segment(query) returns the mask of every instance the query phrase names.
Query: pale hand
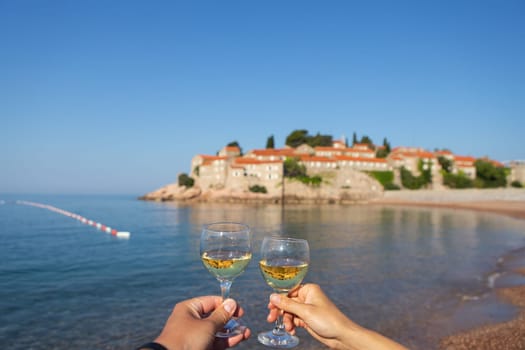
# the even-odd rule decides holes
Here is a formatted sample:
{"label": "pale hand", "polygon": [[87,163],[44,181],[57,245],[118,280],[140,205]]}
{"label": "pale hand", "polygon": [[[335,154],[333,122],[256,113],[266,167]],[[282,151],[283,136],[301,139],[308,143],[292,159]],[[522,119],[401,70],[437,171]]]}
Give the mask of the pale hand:
{"label": "pale hand", "polygon": [[314,284],[306,284],[291,292],[288,297],[273,293],[270,297],[268,322],[274,322],[281,310],[285,310],[284,319],[286,330],[294,334],[296,327],[303,327],[316,339],[332,349],[359,350],[407,350],[403,346],[375,332],[360,326],[344,315],[323,292],[319,286]]}

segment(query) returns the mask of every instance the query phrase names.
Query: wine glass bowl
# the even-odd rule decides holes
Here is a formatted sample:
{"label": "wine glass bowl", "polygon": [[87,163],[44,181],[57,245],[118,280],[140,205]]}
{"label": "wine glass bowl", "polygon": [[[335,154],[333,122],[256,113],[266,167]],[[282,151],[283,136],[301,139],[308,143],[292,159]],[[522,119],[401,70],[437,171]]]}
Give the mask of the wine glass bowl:
{"label": "wine glass bowl", "polygon": [[[245,224],[233,222],[217,222],[204,225],[202,231],[200,241],[200,252],[201,260],[206,268],[220,282],[221,295],[223,299],[228,298],[233,280],[241,274],[245,270],[249,263],[252,256],[251,235],[249,226]],[[230,337],[242,333],[245,329],[238,319],[231,319],[226,325],[224,329],[215,335],[219,337]]]}
{"label": "wine glass bowl", "polygon": [[[307,272],[310,259],[308,242],[304,239],[300,239],[281,237],[265,237],[261,247],[261,259],[259,263],[259,267],[265,281],[275,292],[279,293],[286,294],[300,285]],[[269,347],[284,348],[291,348],[297,346],[299,342],[299,338],[286,332],[283,325],[282,311],[276,322],[274,329],[270,331],[259,333],[258,338],[259,342]]]}

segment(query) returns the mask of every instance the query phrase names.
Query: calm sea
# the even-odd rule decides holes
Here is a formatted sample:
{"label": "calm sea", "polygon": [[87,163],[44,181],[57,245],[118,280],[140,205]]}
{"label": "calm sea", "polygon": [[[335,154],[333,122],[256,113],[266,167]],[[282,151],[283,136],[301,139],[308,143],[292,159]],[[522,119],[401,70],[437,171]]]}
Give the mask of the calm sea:
{"label": "calm sea", "polygon": [[[219,294],[219,284],[203,267],[198,254],[200,229],[203,224],[223,220],[245,222],[253,228],[255,260],[263,237],[275,233],[308,239],[311,246],[311,267],[305,281],[318,283],[344,312],[358,322],[395,338],[416,349],[434,349],[438,337],[450,331],[435,326],[451,323],[442,321],[453,316],[462,300],[483,296],[487,289],[487,277],[497,266],[498,260],[510,251],[525,246],[525,221],[492,214],[448,209],[368,206],[290,206],[282,210],[281,206],[263,205],[206,204],[190,206],[138,201],[132,196],[64,196],[8,195],[0,198],[0,341],[11,349],[132,349],[157,335],[176,302],[196,295]],[[245,321],[255,333],[272,328],[265,320],[267,299],[270,292],[259,273],[256,262],[252,261],[247,270],[233,283],[232,294],[246,309]],[[48,210],[16,204],[13,200],[27,200],[53,205],[120,230],[132,232],[130,239],[120,239],[70,218]],[[323,349],[305,331],[299,332],[301,349]],[[510,316],[514,309],[503,304],[481,317],[493,318]],[[263,349],[254,336],[239,349]]]}

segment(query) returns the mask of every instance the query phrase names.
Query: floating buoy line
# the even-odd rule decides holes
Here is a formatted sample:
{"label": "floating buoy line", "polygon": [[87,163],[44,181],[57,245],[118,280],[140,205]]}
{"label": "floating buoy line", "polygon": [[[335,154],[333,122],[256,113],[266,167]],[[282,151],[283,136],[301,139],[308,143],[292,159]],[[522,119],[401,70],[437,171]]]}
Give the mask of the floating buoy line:
{"label": "floating buoy line", "polygon": [[21,200],[17,200],[16,204],[31,206],[39,208],[46,209],[59,214],[75,219],[82,223],[87,225],[92,226],[103,232],[108,233],[119,238],[130,238],[130,232],[124,231],[119,231],[106,225],[100,223],[92,220],[90,220],[77,214],[46,204]]}

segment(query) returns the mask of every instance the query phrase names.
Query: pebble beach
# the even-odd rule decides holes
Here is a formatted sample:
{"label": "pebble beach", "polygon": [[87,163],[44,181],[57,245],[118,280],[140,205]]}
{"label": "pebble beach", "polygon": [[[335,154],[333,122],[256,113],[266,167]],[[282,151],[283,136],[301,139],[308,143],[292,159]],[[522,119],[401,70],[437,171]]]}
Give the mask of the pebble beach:
{"label": "pebble beach", "polygon": [[[525,246],[501,259],[502,268],[505,272],[505,278],[495,284],[491,298],[486,298],[488,304],[495,299],[499,302],[508,303],[514,306],[517,311],[514,318],[501,322],[481,325],[446,336],[439,342],[439,349],[448,350],[464,350],[468,349],[489,350],[512,350],[525,349]],[[398,191],[385,192],[383,197],[372,202],[383,205],[425,206],[453,208],[491,212],[525,220],[525,189],[496,189],[440,190]]]}

